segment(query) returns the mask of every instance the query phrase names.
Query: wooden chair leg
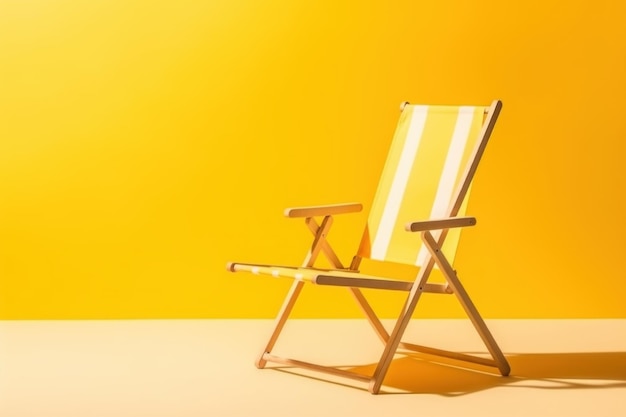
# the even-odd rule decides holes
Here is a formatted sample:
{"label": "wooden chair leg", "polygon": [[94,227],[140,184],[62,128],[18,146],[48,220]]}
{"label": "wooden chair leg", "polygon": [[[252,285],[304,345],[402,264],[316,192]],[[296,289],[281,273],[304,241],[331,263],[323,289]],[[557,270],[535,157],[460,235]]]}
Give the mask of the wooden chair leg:
{"label": "wooden chair leg", "polygon": [[[260,369],[264,368],[267,362],[265,356],[270,354],[296,302],[298,297],[304,286],[304,282],[296,280],[293,283],[290,290],[285,299],[277,317],[273,331],[267,344],[255,363],[256,367]],[[302,265],[304,267],[311,267],[315,262],[320,252],[326,253],[329,250],[324,250],[327,244],[325,239],[331,226],[333,221],[332,216],[326,216],[320,226],[311,218],[305,219],[306,224],[315,236],[312,246],[305,258]]]}
{"label": "wooden chair leg", "polygon": [[265,355],[270,353],[276,342],[290,314],[301,291],[305,283],[301,281],[294,281],[277,317],[274,328],[269,340],[260,356],[258,358],[255,363],[256,367],[260,369],[264,368],[267,362],[265,359]]}
{"label": "wooden chair leg", "polygon": [[420,297],[422,293],[421,288],[427,280],[434,263],[432,258],[427,265],[419,271],[416,281],[420,282],[420,285],[414,285],[409,294],[400,316],[397,321],[391,334],[388,339],[383,352],[370,382],[368,390],[373,394],[378,394],[385,376],[401,341],[403,335],[410,321]]}
{"label": "wooden chair leg", "polygon": [[507,376],[510,372],[510,368],[509,364],[478,311],[461,283],[452,267],[441,251],[430,231],[422,232],[422,238],[435,261],[445,276],[448,283],[459,300],[470,320],[476,329],[491,355],[496,363],[498,368],[503,376]]}
{"label": "wooden chair leg", "polygon": [[383,343],[386,344],[389,338],[389,335],[385,328],[375,313],[370,305],[367,301],[359,288],[353,287],[349,287],[351,292],[368,321],[373,328],[376,333]]}

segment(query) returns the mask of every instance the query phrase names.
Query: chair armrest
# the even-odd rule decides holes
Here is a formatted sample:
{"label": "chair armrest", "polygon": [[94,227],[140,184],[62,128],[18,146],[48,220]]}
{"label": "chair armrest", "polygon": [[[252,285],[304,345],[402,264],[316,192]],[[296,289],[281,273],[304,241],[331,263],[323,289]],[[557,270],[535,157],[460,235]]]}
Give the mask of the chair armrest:
{"label": "chair armrest", "polygon": [[405,230],[412,232],[416,232],[430,230],[437,230],[461,227],[472,226],[476,224],[476,218],[472,217],[452,217],[454,218],[449,218],[429,220],[412,222],[405,225]]}
{"label": "chair armrest", "polygon": [[363,206],[359,203],[343,203],[341,204],[297,207],[285,209],[284,214],[287,217],[304,217],[323,216],[359,212],[362,210]]}

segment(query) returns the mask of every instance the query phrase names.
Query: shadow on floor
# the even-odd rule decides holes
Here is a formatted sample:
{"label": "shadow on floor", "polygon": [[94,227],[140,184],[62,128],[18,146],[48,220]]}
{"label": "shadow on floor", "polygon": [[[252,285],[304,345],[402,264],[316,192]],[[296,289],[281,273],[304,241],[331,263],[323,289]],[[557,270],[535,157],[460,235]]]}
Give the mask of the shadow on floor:
{"label": "shadow on floor", "polygon": [[[626,352],[591,352],[589,353],[558,353],[506,354],[512,369],[510,377],[502,377],[491,368],[452,360],[438,358],[434,362],[430,356],[422,356],[418,354],[411,354],[394,359],[385,378],[381,394],[410,393],[435,394],[447,396],[459,396],[492,388],[506,386],[512,388],[518,387],[542,389],[593,389],[626,387]],[[375,364],[341,368],[366,375],[374,374]],[[282,371],[298,373],[292,368],[281,368]],[[303,375],[317,379],[325,380],[323,376]],[[343,385],[353,386],[353,384],[334,382]]]}

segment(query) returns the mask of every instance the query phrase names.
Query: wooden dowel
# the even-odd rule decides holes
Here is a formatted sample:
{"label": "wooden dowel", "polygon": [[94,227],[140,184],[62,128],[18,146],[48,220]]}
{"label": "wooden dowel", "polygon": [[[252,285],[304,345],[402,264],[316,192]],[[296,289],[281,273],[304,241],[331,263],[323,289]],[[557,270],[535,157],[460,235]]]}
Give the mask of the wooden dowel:
{"label": "wooden dowel", "polygon": [[380,289],[400,291],[410,291],[414,282],[394,280],[367,278],[346,277],[329,275],[321,275],[321,274],[313,278],[313,283],[320,285],[329,285],[351,287]]}
{"label": "wooden dowel", "polygon": [[430,283],[426,283],[421,288],[422,292],[432,293],[447,294],[451,294],[453,293],[451,289],[448,284]]}
{"label": "wooden dowel", "polygon": [[262,358],[266,361],[307,369],[353,379],[363,382],[369,382],[372,377],[352,372],[335,368],[292,359],[284,358],[269,354],[266,353]]}

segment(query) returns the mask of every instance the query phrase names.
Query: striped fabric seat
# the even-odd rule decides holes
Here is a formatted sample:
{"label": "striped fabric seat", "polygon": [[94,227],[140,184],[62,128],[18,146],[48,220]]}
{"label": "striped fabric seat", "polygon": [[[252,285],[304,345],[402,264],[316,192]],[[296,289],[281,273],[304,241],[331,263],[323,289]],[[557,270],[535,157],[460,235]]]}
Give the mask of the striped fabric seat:
{"label": "striped fabric seat", "polygon": [[[421,266],[426,259],[427,251],[418,235],[405,232],[405,224],[418,219],[431,219],[449,216],[454,192],[463,178],[464,169],[476,146],[484,119],[485,107],[465,107],[406,105],[401,115],[368,220],[368,224],[359,251],[359,256],[381,261],[388,261]],[[443,249],[450,261],[454,260],[460,229],[449,232]],[[464,204],[455,216],[464,214],[466,204]]]}

